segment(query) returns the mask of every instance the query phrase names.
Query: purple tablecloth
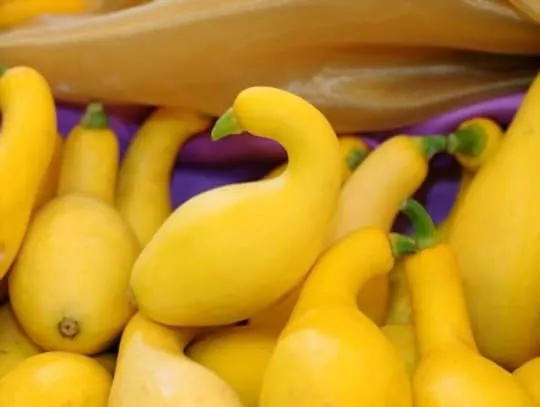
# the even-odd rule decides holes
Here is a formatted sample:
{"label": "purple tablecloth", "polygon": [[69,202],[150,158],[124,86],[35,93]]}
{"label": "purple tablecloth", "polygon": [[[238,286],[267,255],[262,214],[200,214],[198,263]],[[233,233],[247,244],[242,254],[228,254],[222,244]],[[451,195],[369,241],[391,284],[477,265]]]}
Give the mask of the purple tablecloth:
{"label": "purple tablecloth", "polygon": [[[214,144],[210,139],[208,132],[197,136],[190,140],[181,152],[171,183],[173,204],[177,206],[198,193],[230,183],[250,181],[259,178],[275,165],[286,158],[283,149],[272,141],[247,135],[234,136]],[[366,139],[375,146],[380,140],[397,133],[424,135],[447,133],[455,129],[462,121],[475,116],[489,117],[504,125],[509,123],[522,99],[524,94],[515,94],[459,108],[417,125],[376,135],[369,135]],[[428,180],[416,196],[425,203],[436,221],[441,220],[452,205],[459,173],[456,164],[446,156],[434,161]],[[137,123],[112,115],[111,124],[118,135],[123,153],[137,128]],[[81,109],[62,105],[58,109],[59,131],[65,135],[78,122],[82,113]]]}

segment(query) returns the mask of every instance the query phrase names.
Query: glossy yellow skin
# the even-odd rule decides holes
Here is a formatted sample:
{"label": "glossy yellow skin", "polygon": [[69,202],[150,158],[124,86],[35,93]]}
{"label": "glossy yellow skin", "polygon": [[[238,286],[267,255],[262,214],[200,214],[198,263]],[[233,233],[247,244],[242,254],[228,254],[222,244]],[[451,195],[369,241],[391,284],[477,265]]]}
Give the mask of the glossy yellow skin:
{"label": "glossy yellow skin", "polygon": [[462,276],[475,336],[482,354],[511,370],[516,368],[540,353],[540,295],[540,279],[536,278],[540,265],[540,247],[537,243],[540,232],[540,190],[537,186],[536,174],[540,173],[540,122],[537,117],[540,106],[540,78],[536,78],[533,83],[497,151],[492,158],[476,175],[456,216],[449,234],[449,242],[456,256]]}
{"label": "glossy yellow skin", "polygon": [[68,135],[64,145],[58,192],[58,196],[74,193],[87,195],[101,200],[109,205],[113,205],[119,165],[119,144],[117,136],[110,128],[98,129],[85,128],[78,124]]}
{"label": "glossy yellow skin", "polygon": [[523,389],[529,393],[529,394],[538,405],[540,405],[540,358],[537,357],[527,362],[521,366],[513,372],[513,376],[515,380]]}
{"label": "glossy yellow skin", "polygon": [[141,127],[132,140],[121,164],[116,195],[116,205],[121,214],[136,234],[142,247],[147,244],[172,211],[170,196],[170,178],[179,151],[185,142],[196,133],[202,131],[210,125],[209,119],[193,112],[181,109],[171,108],[158,108],[149,117]]}
{"label": "glossy yellow skin", "polygon": [[306,101],[288,92],[269,87],[252,87],[241,92],[235,99],[232,110],[224,117],[234,117],[242,129],[259,136],[273,139],[284,145],[289,157],[288,170],[276,179],[224,186],[196,196],[174,211],[143,250],[134,267],[131,278],[131,286],[141,312],[158,322],[178,326],[196,326],[222,325],[246,319],[275,302],[299,283],[307,273],[323,248],[335,210],[341,183],[341,160],[338,140],[330,124],[320,112]]}
{"label": "glossy yellow skin", "polygon": [[458,129],[464,129],[473,126],[479,127],[485,135],[485,142],[481,153],[477,156],[463,154],[461,153],[455,154],[455,157],[462,167],[462,172],[458,189],[453,207],[445,219],[437,226],[438,237],[443,240],[447,238],[451,223],[463,202],[464,198],[475,175],[484,164],[490,160],[498,149],[504,135],[504,131],[497,123],[490,119],[481,117],[477,117],[466,121],[461,124]]}
{"label": "glossy yellow skin", "polygon": [[239,326],[222,330],[201,338],[188,348],[187,354],[190,358],[214,372],[231,386],[237,393],[244,407],[258,407],[259,396],[265,369],[273,351],[280,331],[264,327]]}
{"label": "glossy yellow skin", "polygon": [[[136,238],[115,209],[99,200],[86,196],[72,194],[57,198],[45,206],[35,217],[27,234],[16,264],[10,273],[9,288],[11,304],[21,324],[32,339],[45,350],[58,350],[82,353],[91,355],[104,351],[119,334],[134,311],[128,295],[129,274],[140,249]],[[78,323],[78,332],[70,334],[60,328],[60,323]]]}
{"label": "glossy yellow skin", "polygon": [[388,273],[395,263],[388,236],[383,230],[367,228],[353,233],[328,250],[319,260],[307,279],[292,316],[280,337],[266,370],[260,401],[260,407],[324,407],[328,406],[351,407],[412,406],[410,383],[405,370],[395,350],[376,325],[358,310],[356,300],[358,291],[374,275]]}
{"label": "glossy yellow skin", "polygon": [[88,0],[57,0],[53,1],[49,0],[9,0],[0,2],[0,29],[14,28],[44,14],[76,14],[84,12],[88,6]]}
{"label": "glossy yellow skin", "polygon": [[6,304],[0,308],[0,378],[2,377],[25,359],[36,354],[40,353],[40,349],[34,344],[22,329],[15,317],[10,306]]}
{"label": "glossy yellow skin", "polygon": [[46,352],[26,359],[18,365],[0,380],[0,406],[5,407],[28,407],[32,406],[47,407],[73,406],[82,407],[107,407],[107,399],[111,384],[111,375],[98,363],[92,359],[82,355],[62,352]]}
{"label": "glossy yellow skin", "polygon": [[114,375],[116,367],[117,357],[118,356],[114,353],[103,353],[93,357],[94,359],[112,375]]}
{"label": "glossy yellow skin", "polygon": [[27,228],[37,194],[52,157],[57,133],[55,107],[50,88],[43,77],[33,69],[25,67],[16,67],[10,69],[0,77],[0,107],[3,114],[0,135],[2,142],[0,150],[0,187],[3,192],[0,197],[0,269],[0,279],[6,274],[16,256]]}
{"label": "glossy yellow skin", "polygon": [[536,404],[517,384],[510,373],[478,353],[469,322],[459,271],[454,257],[448,245],[440,244],[405,258],[405,268],[413,305],[413,317],[415,322],[420,355],[420,361],[413,380],[414,403],[415,407],[460,407],[464,406],[517,407],[532,407]]}
{"label": "glossy yellow skin", "polygon": [[234,391],[221,379],[207,369],[187,358],[184,354],[184,348],[196,332],[191,329],[174,330],[151,321],[137,313],[128,324],[122,336],[116,371],[110,395],[108,407],[176,407],[180,406],[191,407],[243,407]]}
{"label": "glossy yellow skin", "polygon": [[[329,243],[333,243],[355,230],[365,227],[377,227],[389,231],[397,214],[401,203],[418,189],[426,178],[428,170],[428,159],[423,153],[418,139],[405,136],[396,136],[386,141],[373,150],[358,169],[354,172],[343,188],[340,196],[335,227]],[[359,295],[359,305],[361,310],[379,325],[383,325],[385,321],[389,296],[388,275],[383,275],[376,278],[368,283]]]}
{"label": "glossy yellow skin", "polygon": [[402,261],[397,261],[390,275],[390,301],[385,325],[381,329],[398,353],[410,377],[414,375],[418,360],[418,353],[415,330],[412,319],[411,301]]}
{"label": "glossy yellow skin", "polygon": [[[338,137],[341,155],[343,160],[342,163],[342,183],[346,182],[350,177],[354,171],[361,163],[365,157],[370,151],[369,147],[362,139],[357,136],[352,136],[344,135]],[[271,170],[263,179],[272,179],[282,174],[287,168],[287,164],[286,162]]]}
{"label": "glossy yellow skin", "polygon": [[57,194],[59,180],[62,162],[63,149],[64,141],[61,135],[57,133],[56,141],[55,142],[53,155],[48,168],[43,178],[34,203],[34,211],[38,210],[45,204],[54,198]]}

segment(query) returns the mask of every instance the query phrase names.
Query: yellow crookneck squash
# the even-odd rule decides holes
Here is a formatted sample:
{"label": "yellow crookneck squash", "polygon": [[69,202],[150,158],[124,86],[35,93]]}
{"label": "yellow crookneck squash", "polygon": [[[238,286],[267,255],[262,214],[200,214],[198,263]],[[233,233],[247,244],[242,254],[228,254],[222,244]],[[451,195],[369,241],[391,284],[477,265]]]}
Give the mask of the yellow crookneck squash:
{"label": "yellow crookneck squash", "polygon": [[508,369],[513,370],[540,353],[540,279],[537,274],[540,269],[540,245],[538,239],[540,235],[540,191],[536,177],[540,172],[540,122],[538,114],[540,107],[540,75],[533,82],[497,150],[490,161],[480,169],[474,178],[450,228],[448,240],[457,260],[461,273],[475,337],[482,354]]}
{"label": "yellow crookneck squash", "polygon": [[142,313],[156,321],[173,326],[197,326],[224,325],[249,318],[255,313],[270,306],[301,282],[319,255],[327,238],[335,210],[341,185],[341,160],[338,139],[327,119],[313,106],[301,98],[285,91],[269,87],[253,87],[240,92],[231,108],[217,122],[211,134],[214,140],[245,130],[257,136],[273,139],[282,144],[288,153],[289,161],[287,171],[274,179],[224,186],[196,196],[174,211],[143,250],[133,269],[131,280],[133,295]]}
{"label": "yellow crookneck squash", "polygon": [[[343,186],[339,200],[332,233],[326,246],[333,244],[351,232],[364,227],[374,227],[389,231],[399,210],[400,203],[408,197],[415,193],[424,181],[428,172],[429,161],[434,154],[444,151],[446,144],[445,136],[425,137],[414,137],[399,135],[385,141],[371,152]],[[386,317],[389,292],[388,275],[380,275],[369,282],[359,294],[359,305],[361,310],[379,325],[383,325]]]}
{"label": "yellow crookneck squash", "polygon": [[[476,171],[489,160],[497,149],[504,133],[496,123],[489,119],[479,117],[468,120],[462,123],[456,132],[447,135],[447,152],[455,155],[462,167],[462,175],[460,185],[453,208],[444,221],[439,224],[437,230],[438,239],[444,240],[446,233]],[[411,313],[410,295],[403,269],[402,261],[398,261],[390,274],[390,296],[389,307],[386,322],[382,330],[398,351],[407,369],[408,373],[412,375],[415,370],[418,358],[416,338]]]}
{"label": "yellow crookneck squash", "polygon": [[139,313],[134,316],[128,324],[122,335],[116,368],[109,400],[107,407],[243,407],[237,395],[225,382],[209,370],[187,358],[184,353],[184,349],[197,331],[191,328],[176,329],[160,325],[146,318]]}
{"label": "yellow crookneck squash", "polygon": [[[237,326],[224,328],[196,339],[190,346],[187,351],[189,357],[215,372],[237,391],[245,407],[257,407],[263,375],[268,361],[271,355],[280,332],[287,321],[293,309],[302,286],[298,285],[295,289],[278,302],[251,317],[247,326]],[[369,148],[359,137],[349,136],[341,136],[339,140],[343,162],[342,169],[342,180],[344,183],[369,152]],[[287,167],[286,163],[277,167],[268,174],[265,179],[275,178],[284,172]]]}
{"label": "yellow crookneck squash", "polygon": [[73,128],[66,138],[63,150],[63,155],[58,188],[58,196],[75,193],[93,197],[100,200],[109,205],[114,204],[114,191],[116,186],[119,163],[119,143],[116,134],[110,129],[108,118],[101,103],[90,103],[87,107],[86,111],[79,124]]}
{"label": "yellow crookneck squash", "polygon": [[357,308],[358,291],[374,276],[388,273],[394,265],[395,257],[414,249],[414,242],[404,236],[390,235],[381,228],[364,228],[350,234],[324,253],[307,278],[290,319],[281,334],[267,367],[264,377],[260,401],[260,407],[315,407],[338,406],[342,407],[373,406],[411,407],[412,403],[410,384],[406,371],[396,351],[377,326]]}
{"label": "yellow crookneck squash", "polygon": [[128,147],[120,168],[116,196],[116,206],[121,214],[137,235],[142,248],[146,245],[165,220],[172,212],[170,193],[170,177],[179,151],[187,140],[210,125],[210,119],[185,109],[169,108],[157,108],[141,126]]}
{"label": "yellow crookneck squash", "polygon": [[419,407],[457,407],[470,406],[511,407],[532,407],[536,405],[526,392],[520,388],[510,373],[479,353],[471,329],[459,271],[455,258],[447,243],[437,243],[435,227],[431,219],[423,207],[414,200],[410,199],[403,204],[403,212],[410,218],[415,230],[417,253],[405,257],[404,266],[411,295],[420,359],[413,381],[414,406]]}
{"label": "yellow crookneck squash", "polygon": [[32,68],[20,66],[8,69],[0,67],[0,106],[2,113],[0,160],[0,185],[3,191],[0,200],[0,279],[7,273],[17,254],[28,226],[35,200],[43,179],[52,159],[57,135],[55,105],[51,91],[45,79]]}
{"label": "yellow crookneck squash", "polygon": [[504,135],[503,129],[495,122],[489,118],[479,117],[475,117],[464,122],[460,125],[457,132],[449,135],[447,141],[447,151],[455,157],[461,167],[461,175],[458,190],[452,208],[444,220],[437,225],[437,232],[439,239],[446,240],[450,225],[463,202],[463,200],[475,175],[485,163],[489,161],[498,149]]}

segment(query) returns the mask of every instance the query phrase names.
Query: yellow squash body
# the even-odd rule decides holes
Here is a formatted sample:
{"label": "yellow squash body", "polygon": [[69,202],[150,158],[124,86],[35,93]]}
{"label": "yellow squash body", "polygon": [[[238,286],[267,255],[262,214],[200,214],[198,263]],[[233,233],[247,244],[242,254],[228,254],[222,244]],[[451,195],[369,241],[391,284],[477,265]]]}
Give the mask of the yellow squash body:
{"label": "yellow squash body", "polygon": [[498,149],[502,140],[504,133],[500,126],[493,120],[481,117],[477,117],[464,122],[459,126],[458,130],[473,127],[477,127],[484,135],[484,142],[480,154],[476,155],[470,155],[459,153],[455,154],[455,158],[462,167],[458,190],[452,207],[446,218],[437,225],[437,232],[440,240],[446,240],[452,223],[463,202],[465,196],[472,181],[474,176],[484,164],[490,160]]}
{"label": "yellow squash body", "polygon": [[85,128],[82,123],[75,127],[68,135],[64,145],[60,179],[58,189],[58,196],[73,193],[87,195],[99,199],[110,205],[114,205],[114,193],[116,186],[119,163],[119,144],[116,134],[103,122],[103,128]]}
{"label": "yellow squash body", "polygon": [[[429,160],[422,147],[422,139],[404,136],[396,136],[386,141],[373,150],[344,185],[339,200],[334,230],[329,243],[331,244],[353,231],[365,227],[377,227],[389,231],[392,226],[401,203],[419,188],[427,176]],[[376,323],[381,326],[385,321],[389,296],[388,275],[383,275],[375,278],[367,284],[359,294],[358,300],[360,309]]]}
{"label": "yellow squash body", "polygon": [[513,373],[513,377],[522,388],[529,393],[529,394],[538,405],[540,405],[540,358],[534,358],[523,365],[517,369]]}
{"label": "yellow squash body", "polygon": [[276,179],[224,186],[198,195],[173,212],[143,250],[134,267],[131,278],[131,286],[141,312],[159,322],[171,325],[222,325],[246,319],[275,302],[299,283],[307,273],[323,248],[335,209],[341,184],[341,160],[337,138],[331,126],[320,112],[304,100],[287,92],[272,88],[255,87],[242,91],[236,98],[233,107],[225,117],[236,119],[241,128],[255,135],[274,139],[284,146],[289,156],[288,170]]}
{"label": "yellow squash body", "polygon": [[359,289],[374,275],[388,273],[394,265],[394,259],[388,235],[382,230],[369,228],[355,232],[327,251],[319,260],[307,279],[292,316],[280,337],[266,370],[259,407],[324,407],[328,406],[351,407],[391,407],[412,406],[410,383],[405,370],[395,350],[376,325],[358,310],[356,300]]}
{"label": "yellow squash body", "polygon": [[196,362],[214,372],[232,387],[238,395],[244,407],[258,407],[260,391],[265,370],[279,335],[279,331],[268,328],[248,325],[224,329],[202,337],[188,348],[187,355]]}
{"label": "yellow squash body", "polygon": [[99,363],[85,356],[76,354],[60,352],[47,352],[28,358],[22,362],[0,380],[0,406],[5,407],[69,407],[107,407],[107,400],[111,385],[111,376]]}
{"label": "yellow squash body", "polygon": [[4,276],[12,264],[19,249],[28,226],[35,200],[43,178],[52,159],[57,132],[54,100],[49,87],[44,78],[30,67],[16,67],[8,70],[0,78],[0,107],[2,111],[2,127],[0,133],[1,142],[0,153],[0,187],[3,192],[0,197],[0,279]]}
{"label": "yellow squash body", "polygon": [[60,134],[57,134],[52,158],[48,168],[43,178],[35,200],[33,210],[35,211],[40,209],[45,204],[54,198],[57,194],[59,179],[61,170],[64,140]]}
{"label": "yellow squash body", "polygon": [[27,234],[16,264],[10,273],[9,284],[10,297],[13,308],[21,324],[32,339],[45,350],[59,350],[91,354],[103,351],[119,334],[134,311],[128,296],[129,274],[140,248],[133,233],[114,209],[101,201],[87,196],[72,194],[57,198],[49,203],[36,215]]}
{"label": "yellow squash body", "polygon": [[36,354],[40,353],[40,349],[34,344],[22,329],[15,317],[9,305],[5,305],[0,308],[0,378],[2,377],[25,359]]}
{"label": "yellow squash body", "polygon": [[137,313],[128,324],[122,336],[116,371],[111,391],[108,407],[242,407],[237,395],[225,382],[209,370],[187,358],[184,354],[184,348],[194,334],[190,329],[175,330],[155,323]]}
{"label": "yellow squash body", "polygon": [[[343,183],[347,181],[358,166],[362,162],[369,152],[369,148],[363,140],[357,136],[349,136],[345,135],[338,138],[340,148],[340,152],[343,160],[342,163],[342,181]],[[272,170],[263,178],[268,179],[272,179],[282,174],[287,168],[287,163],[285,162]]]}
{"label": "yellow squash body", "polygon": [[158,108],[150,116],[135,135],[129,146],[120,168],[116,197],[116,205],[121,214],[136,234],[142,247],[147,244],[172,211],[170,192],[170,178],[179,150],[190,137],[208,127],[210,123],[209,119],[193,112],[172,108]]}
{"label": "yellow squash body", "polygon": [[418,352],[414,324],[413,326],[410,293],[408,288],[402,261],[397,261],[393,269],[390,274],[390,302],[386,321],[385,325],[381,327],[382,332],[393,345],[401,359],[406,369],[408,374],[412,377],[415,371],[418,360]]}
{"label": "yellow squash body", "polygon": [[456,255],[463,280],[474,333],[482,354],[509,369],[514,369],[540,353],[540,279],[537,274],[540,269],[540,245],[538,239],[540,235],[540,195],[536,175],[540,173],[540,120],[538,114],[540,107],[540,77],[533,83],[497,151],[492,158],[476,175],[456,216],[449,234],[449,242]]}
{"label": "yellow squash body", "polygon": [[532,407],[536,405],[526,392],[522,390],[514,380],[511,374],[478,353],[470,326],[459,273],[455,259],[447,244],[441,244],[424,250],[405,259],[405,268],[411,293],[420,359],[413,381],[414,401],[415,407],[455,407],[470,406],[511,407]]}

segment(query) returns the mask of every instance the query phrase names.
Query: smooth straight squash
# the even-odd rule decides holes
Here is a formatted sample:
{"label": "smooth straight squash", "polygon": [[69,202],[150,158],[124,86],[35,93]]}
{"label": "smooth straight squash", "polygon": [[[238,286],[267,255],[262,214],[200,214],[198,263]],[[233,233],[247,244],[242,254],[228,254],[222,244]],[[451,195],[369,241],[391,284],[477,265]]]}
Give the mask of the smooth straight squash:
{"label": "smooth straight squash", "polygon": [[22,242],[42,180],[52,159],[57,134],[55,106],[51,91],[45,79],[37,72],[31,68],[21,66],[8,69],[0,67],[0,108],[2,112],[2,120],[0,154],[0,186],[3,192],[0,198],[0,279],[4,276],[12,264]]}
{"label": "smooth straight squash", "polygon": [[173,326],[197,326],[226,324],[246,319],[280,299],[303,279],[319,255],[328,236],[341,185],[341,159],[337,137],[327,119],[313,106],[301,98],[285,91],[268,87],[253,87],[240,92],[231,108],[217,121],[211,135],[216,141],[241,129],[257,136],[274,139],[285,147],[289,157],[288,170],[276,178],[221,187],[196,196],[177,209],[165,222],[143,250],[134,267],[131,278],[132,292],[141,312],[156,321]]}
{"label": "smooth straight squash", "polygon": [[194,112],[183,109],[165,108],[157,108],[141,126],[129,145],[125,156],[121,164],[116,193],[116,206],[121,214],[136,234],[142,248],[146,245],[165,220],[173,211],[170,195],[170,177],[179,152],[185,142],[196,133],[202,131],[210,125],[210,119]]}
{"label": "smooth straight squash", "polygon": [[413,222],[418,252],[404,258],[404,264],[411,295],[420,359],[413,381],[414,407],[461,407],[465,406],[516,407],[532,407],[536,405],[526,392],[519,387],[510,373],[479,353],[471,329],[459,271],[455,258],[448,244],[437,242],[435,228],[431,219],[423,207],[414,200],[410,199],[403,204],[403,211]]}
{"label": "smooth straight squash", "polygon": [[449,232],[449,243],[455,254],[461,272],[475,336],[482,354],[511,370],[515,369],[528,360],[540,354],[540,280],[538,272],[540,268],[540,190],[537,183],[540,166],[540,75],[533,82],[494,156],[477,174],[471,184]]}
{"label": "smooth straight squash", "polygon": [[404,236],[390,235],[380,228],[365,228],[351,234],[324,253],[308,276],[292,315],[280,337],[266,369],[260,400],[260,407],[324,407],[328,406],[351,407],[412,406],[410,383],[405,370],[395,350],[376,325],[358,309],[356,300],[359,291],[367,281],[375,275],[388,273],[394,265],[395,257],[414,249],[414,242]]}

